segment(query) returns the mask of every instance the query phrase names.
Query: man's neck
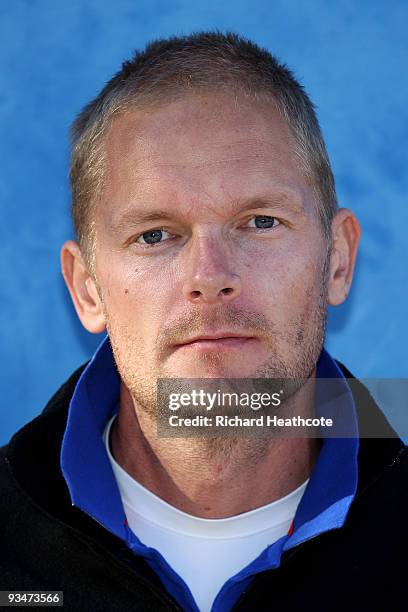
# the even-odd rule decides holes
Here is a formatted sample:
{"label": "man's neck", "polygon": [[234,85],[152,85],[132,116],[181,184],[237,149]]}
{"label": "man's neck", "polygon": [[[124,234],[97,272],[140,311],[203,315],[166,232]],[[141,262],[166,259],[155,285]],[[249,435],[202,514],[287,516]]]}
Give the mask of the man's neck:
{"label": "man's neck", "polygon": [[[115,460],[138,482],[173,506],[189,514],[200,517],[214,519],[234,516],[265,505],[283,497],[298,487],[310,476],[320,449],[320,440],[312,438],[292,438],[262,437],[240,438],[158,438],[155,420],[137,409],[128,391],[122,383],[119,415],[112,428],[111,447]],[[312,407],[306,408],[307,399],[300,394],[298,400],[304,404],[298,414],[309,415]]]}

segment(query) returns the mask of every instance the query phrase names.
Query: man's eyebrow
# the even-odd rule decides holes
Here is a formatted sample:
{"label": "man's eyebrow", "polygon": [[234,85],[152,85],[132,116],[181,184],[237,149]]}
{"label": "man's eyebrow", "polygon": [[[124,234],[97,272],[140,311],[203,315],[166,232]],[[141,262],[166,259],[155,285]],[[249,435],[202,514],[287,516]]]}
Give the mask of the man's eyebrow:
{"label": "man's eyebrow", "polygon": [[277,193],[254,197],[241,202],[237,203],[237,212],[243,212],[250,209],[261,208],[278,209],[283,212],[287,211],[297,215],[302,213],[304,209],[303,201],[300,194],[296,192],[290,193],[283,192],[281,193]]}
{"label": "man's eyebrow", "polygon": [[[266,195],[249,198],[234,203],[233,207],[231,207],[231,215],[238,214],[253,209],[274,209],[282,211],[287,211],[297,216],[303,212],[303,205],[300,194],[277,193],[272,195]],[[178,213],[164,209],[157,209],[142,211],[131,208],[127,210],[116,220],[111,223],[111,229],[116,232],[120,232],[130,227],[135,227],[149,222],[164,221],[172,221],[176,218]]]}
{"label": "man's eyebrow", "polygon": [[115,232],[119,232],[127,228],[141,225],[147,222],[151,222],[167,220],[174,220],[175,216],[174,212],[170,212],[167,210],[161,209],[157,209],[146,211],[140,211],[132,209],[125,211],[118,219],[113,221],[110,226]]}

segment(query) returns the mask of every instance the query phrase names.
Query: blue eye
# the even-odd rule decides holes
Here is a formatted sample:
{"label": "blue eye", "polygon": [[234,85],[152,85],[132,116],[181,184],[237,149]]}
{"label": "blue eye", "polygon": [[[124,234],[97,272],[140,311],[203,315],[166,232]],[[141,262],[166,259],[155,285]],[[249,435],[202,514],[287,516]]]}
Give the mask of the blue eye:
{"label": "blue eye", "polygon": [[[171,238],[171,234],[163,229],[157,228],[145,232],[138,237],[135,242],[141,245],[148,246],[153,246],[163,242]],[[275,217],[262,215],[254,215],[247,224],[248,225],[254,222],[253,228],[260,229],[272,229],[281,223]]]}
{"label": "blue eye", "polygon": [[[143,233],[136,241],[137,242],[143,244],[156,244],[162,241],[163,235],[163,234],[167,234],[169,233],[164,230],[158,229],[154,229]],[[139,242],[141,238],[142,238],[144,242]]]}
{"label": "blue eye", "polygon": [[268,229],[273,227],[277,225],[279,225],[280,222],[274,217],[270,216],[266,216],[256,215],[247,223],[255,222],[255,227],[258,229]]}

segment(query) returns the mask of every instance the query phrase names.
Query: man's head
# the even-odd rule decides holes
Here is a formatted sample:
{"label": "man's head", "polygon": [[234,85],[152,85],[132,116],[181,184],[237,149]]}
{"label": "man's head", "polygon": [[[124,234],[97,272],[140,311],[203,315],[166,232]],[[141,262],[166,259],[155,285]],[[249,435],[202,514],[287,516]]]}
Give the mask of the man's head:
{"label": "man's head", "polygon": [[184,97],[192,92],[227,93],[233,105],[236,95],[247,96],[251,100],[264,99],[286,119],[292,133],[294,152],[315,194],[316,205],[325,235],[330,238],[331,220],[337,209],[334,182],[324,143],[312,103],[289,69],[266,50],[234,34],[206,32],[185,37],[165,39],[152,42],[141,52],[136,52],[131,61],[124,62],[121,69],[80,113],[72,126],[71,184],[72,188],[72,214],[77,236],[88,266],[92,270],[95,248],[95,209],[106,178],[106,153],[104,145],[105,136],[114,118],[130,109],[153,109]]}
{"label": "man's head", "polygon": [[[206,34],[154,43],[124,67],[84,111],[75,122],[72,169],[74,219],[80,245],[68,241],[62,249],[62,270],[82,322],[89,331],[100,332],[107,327],[120,375],[135,401],[149,409],[154,401],[156,377],[308,377],[313,371],[323,344],[327,303],[338,304],[344,300],[351,283],[359,234],[358,222],[348,209],[337,210],[333,178],[312,105],[289,71],[266,52],[232,35]],[[179,345],[195,337],[230,333],[248,337],[244,340]]]}

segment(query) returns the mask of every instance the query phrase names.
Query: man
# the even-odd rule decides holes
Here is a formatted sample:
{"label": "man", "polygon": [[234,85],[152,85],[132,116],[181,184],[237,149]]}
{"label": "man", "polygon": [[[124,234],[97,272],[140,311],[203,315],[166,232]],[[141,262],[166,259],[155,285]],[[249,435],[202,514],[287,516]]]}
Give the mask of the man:
{"label": "man", "polygon": [[[81,322],[92,334],[107,330],[107,336],[90,362],[75,372],[50,401],[41,415],[19,431],[2,451],[1,478],[3,488],[1,586],[3,590],[62,590],[67,610],[236,610],[306,609],[405,610],[407,590],[404,583],[408,454],[365,388],[323,349],[327,306],[342,304],[350,291],[360,232],[358,221],[350,209],[338,208],[332,173],[312,103],[290,72],[266,51],[233,34],[201,33],[190,36],[157,41],[135,55],[81,113],[74,123],[71,172],[74,222],[78,241],[66,241],[61,250],[62,272]],[[350,435],[341,437],[220,435],[164,436],[158,432],[157,381],[176,379],[269,379],[297,383],[286,404],[304,418],[322,409],[315,396],[316,380],[330,378],[342,385],[341,414]],[[370,440],[363,435],[367,418],[381,429],[384,437]]]}

